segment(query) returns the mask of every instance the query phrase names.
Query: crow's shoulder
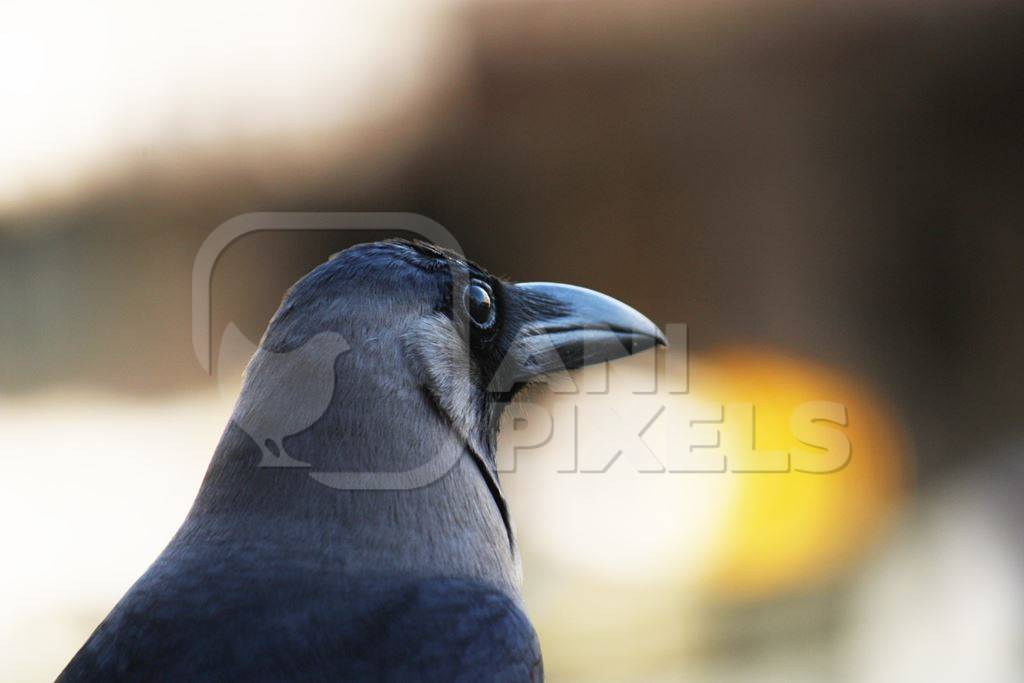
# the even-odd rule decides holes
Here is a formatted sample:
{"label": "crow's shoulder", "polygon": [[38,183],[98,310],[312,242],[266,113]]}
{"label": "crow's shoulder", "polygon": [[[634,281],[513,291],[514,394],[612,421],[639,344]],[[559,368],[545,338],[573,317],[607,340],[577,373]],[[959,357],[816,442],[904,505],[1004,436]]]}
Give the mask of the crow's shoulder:
{"label": "crow's shoulder", "polygon": [[228,581],[211,580],[200,572],[145,575],[112,611],[60,676],[59,681],[126,680],[226,680],[537,681],[542,679],[539,644],[530,622],[513,599],[490,586],[462,579],[404,580],[384,577],[340,582],[317,577],[275,576],[273,572],[254,580],[244,572]]}

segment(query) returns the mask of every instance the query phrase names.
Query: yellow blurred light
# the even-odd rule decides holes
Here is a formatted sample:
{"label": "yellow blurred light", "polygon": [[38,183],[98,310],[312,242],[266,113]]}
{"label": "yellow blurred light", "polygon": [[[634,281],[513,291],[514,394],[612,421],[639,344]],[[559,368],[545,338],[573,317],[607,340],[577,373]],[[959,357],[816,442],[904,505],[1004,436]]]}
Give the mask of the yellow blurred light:
{"label": "yellow blurred light", "polygon": [[[821,582],[841,572],[882,528],[902,496],[908,468],[907,444],[890,406],[862,383],[835,370],[814,363],[760,350],[731,350],[709,356],[692,370],[692,384],[704,399],[727,406],[721,427],[722,449],[726,453],[753,443],[756,453],[810,451],[816,450],[796,439],[790,421],[796,408],[811,401],[830,401],[846,406],[847,426],[830,425],[847,436],[851,449],[846,465],[833,472],[737,472],[730,464],[730,476],[739,487],[722,521],[706,576],[707,586],[712,593],[728,599],[755,599]],[[749,423],[734,418],[739,404],[754,404],[755,436],[751,434]]]}

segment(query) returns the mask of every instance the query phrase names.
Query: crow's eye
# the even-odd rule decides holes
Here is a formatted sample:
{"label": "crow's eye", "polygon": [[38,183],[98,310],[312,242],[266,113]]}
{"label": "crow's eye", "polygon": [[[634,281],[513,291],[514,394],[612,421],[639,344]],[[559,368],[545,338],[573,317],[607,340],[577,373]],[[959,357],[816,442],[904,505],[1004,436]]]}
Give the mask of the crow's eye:
{"label": "crow's eye", "polygon": [[495,317],[492,295],[489,287],[482,282],[474,281],[466,288],[464,298],[467,314],[475,325],[482,329],[487,329],[493,325]]}

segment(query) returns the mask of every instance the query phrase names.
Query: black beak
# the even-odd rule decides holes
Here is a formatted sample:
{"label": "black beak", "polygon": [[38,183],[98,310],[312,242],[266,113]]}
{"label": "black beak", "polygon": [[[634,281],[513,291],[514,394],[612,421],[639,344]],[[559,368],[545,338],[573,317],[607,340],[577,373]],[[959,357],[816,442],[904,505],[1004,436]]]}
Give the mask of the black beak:
{"label": "black beak", "polygon": [[519,347],[517,381],[527,381],[541,374],[573,369],[634,354],[659,345],[668,345],[665,337],[653,322],[636,310],[613,298],[595,291],[571,285],[539,282],[518,284],[511,287],[525,300],[532,302],[530,318],[522,325],[517,342]]}

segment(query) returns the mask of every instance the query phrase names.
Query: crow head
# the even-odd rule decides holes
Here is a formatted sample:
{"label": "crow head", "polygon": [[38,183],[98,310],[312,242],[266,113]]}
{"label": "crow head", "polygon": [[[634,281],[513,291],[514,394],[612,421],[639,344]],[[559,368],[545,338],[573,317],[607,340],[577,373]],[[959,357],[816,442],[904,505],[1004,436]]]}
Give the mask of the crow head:
{"label": "crow head", "polygon": [[510,283],[447,250],[419,242],[394,240],[359,245],[341,252],[294,285],[269,327],[261,348],[270,352],[294,351],[318,334],[333,333],[342,337],[348,350],[340,360],[335,397],[370,411],[379,396],[389,400],[391,411],[402,409],[393,402],[415,385],[429,401],[439,418],[464,439],[477,456],[493,463],[494,442],[501,410],[522,387],[545,375],[629,355],[666,342],[657,327],[640,313],[611,297],[580,287],[550,283]]}

